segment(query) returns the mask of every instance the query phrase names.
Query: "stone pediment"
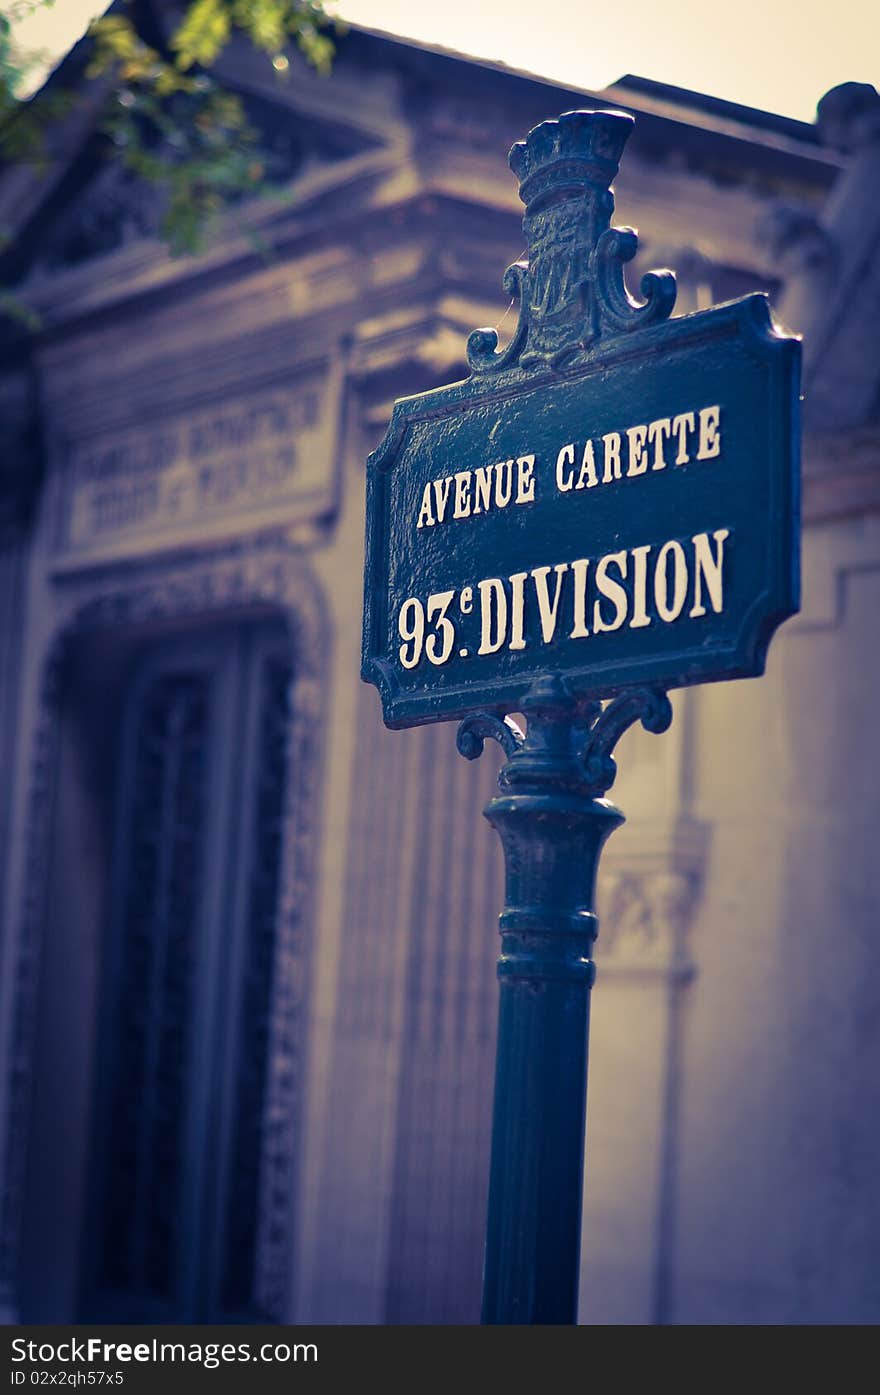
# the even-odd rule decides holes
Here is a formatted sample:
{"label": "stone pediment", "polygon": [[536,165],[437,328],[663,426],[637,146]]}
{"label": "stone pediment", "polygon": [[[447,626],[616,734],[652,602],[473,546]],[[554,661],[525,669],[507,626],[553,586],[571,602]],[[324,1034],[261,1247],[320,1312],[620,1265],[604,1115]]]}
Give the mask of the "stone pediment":
{"label": "stone pediment", "polygon": [[[50,128],[47,141],[49,160],[36,166],[0,165],[0,214],[9,233],[0,263],[6,284],[27,285],[159,234],[167,196],[161,186],[145,180],[129,169],[100,130],[104,94],[99,81],[86,78],[86,40],[82,40],[53,75],[43,92],[56,96],[59,87],[75,94],[57,130]],[[231,43],[212,75],[242,101],[249,125],[257,135],[258,159],[265,172],[260,194],[291,196],[300,180],[373,154],[393,143],[394,134],[382,112],[363,110],[354,99],[353,75],[318,80],[302,61],[292,58],[289,80],[280,83],[267,60],[243,43]],[[263,200],[259,198],[247,202],[256,208]]]}
{"label": "stone pediment", "polygon": [[[166,200],[165,189],[134,174],[109,148],[83,152],[77,191],[58,201],[41,221],[28,249],[28,275],[44,276],[74,267],[145,238],[159,237]],[[259,135],[260,162],[265,170],[264,194],[292,191],[301,177],[360,156],[371,148],[369,138],[297,115],[289,109],[248,94],[245,104],[249,119]]]}
{"label": "stone pediment", "polygon": [[83,263],[143,237],[154,236],[158,233],[164,202],[160,190],[140,179],[118,162],[99,161],[82,189],[41,231],[29,270],[37,277]]}

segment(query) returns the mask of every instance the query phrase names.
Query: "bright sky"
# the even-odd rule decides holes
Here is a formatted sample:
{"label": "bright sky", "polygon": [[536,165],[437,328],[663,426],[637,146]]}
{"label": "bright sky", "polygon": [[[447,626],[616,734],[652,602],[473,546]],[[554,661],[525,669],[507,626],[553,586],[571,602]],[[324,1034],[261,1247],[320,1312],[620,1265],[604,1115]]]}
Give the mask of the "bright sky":
{"label": "bright sky", "polygon": [[[413,0],[339,0],[331,9],[356,23],[495,60],[577,87],[597,90],[629,72],[809,121],[814,119],[816,101],[831,87],[848,79],[880,84],[880,0],[681,0],[623,0],[591,5],[578,0],[440,0],[429,5]],[[59,56],[76,40],[91,15],[105,7],[101,0],[56,0],[52,9],[40,8],[19,30],[21,42]]]}

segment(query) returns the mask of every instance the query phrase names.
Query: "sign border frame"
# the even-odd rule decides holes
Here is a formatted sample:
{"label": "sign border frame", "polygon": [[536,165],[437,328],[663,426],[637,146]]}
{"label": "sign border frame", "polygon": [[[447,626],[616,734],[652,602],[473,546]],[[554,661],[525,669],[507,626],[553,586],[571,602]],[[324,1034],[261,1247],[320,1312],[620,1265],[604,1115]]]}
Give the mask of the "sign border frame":
{"label": "sign border frame", "polygon": [[[606,699],[637,683],[669,688],[762,675],[771,638],[780,624],[798,611],[800,587],[798,536],[800,516],[800,339],[775,326],[766,293],[756,293],[631,332],[602,339],[586,358],[568,371],[564,367],[523,373],[519,367],[500,370],[489,379],[475,374],[461,381],[397,400],[384,439],[368,458],[365,569],[361,676],[380,690],[385,724],[393,729],[461,718],[476,711],[514,712],[540,675],[532,671],[517,680],[511,676],[418,693],[400,688],[393,662],[383,655],[387,624],[388,576],[387,560],[390,478],[399,461],[412,424],[464,410],[478,401],[505,400],[560,381],[581,379],[629,359],[655,357],[669,349],[735,337],[768,371],[768,460],[786,465],[769,471],[768,529],[772,520],[774,569],[742,620],[735,643],[712,650],[714,672],[708,674],[693,666],[700,647],[691,644],[659,656],[654,664],[644,658],[560,668],[570,688],[582,698]],[[779,606],[767,611],[772,586],[778,592]],[[558,671],[549,656],[543,673]]]}

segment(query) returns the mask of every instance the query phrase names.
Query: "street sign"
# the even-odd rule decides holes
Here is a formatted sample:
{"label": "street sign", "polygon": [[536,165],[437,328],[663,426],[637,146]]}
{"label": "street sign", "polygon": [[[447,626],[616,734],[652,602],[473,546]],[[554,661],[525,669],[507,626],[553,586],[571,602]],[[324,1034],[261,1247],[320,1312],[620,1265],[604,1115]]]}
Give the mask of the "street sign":
{"label": "street sign", "polygon": [[[468,340],[469,379],[395,404],[387,436],[369,459],[362,677],[380,687],[385,722],[393,728],[461,716],[456,746],[470,760],[480,755],[486,736],[499,741],[507,757],[485,815],[498,833],[506,856],[498,1031],[482,1318],[485,1324],[576,1322],[589,1005],[597,920],[593,904],[600,849],[623,816],[604,796],[616,777],[612,749],[634,721],[659,734],[671,721],[668,687],[761,673],[772,632],[798,606],[798,341],[777,331],[761,294],[671,320],[675,279],[669,271],[646,274],[639,303],[627,291],[622,270],[638,249],[634,231],[611,228],[611,187],[633,118],[618,112],[571,112],[535,128],[509,154],[520,184],[528,260],[508,268],[504,287],[521,301],[518,328],[503,350],[494,330],[476,330]],[[525,732],[507,715],[521,710],[528,716]]]}
{"label": "street sign", "polygon": [[369,460],[362,676],[379,687],[386,724],[401,727],[489,709],[514,711],[539,678],[557,674],[580,696],[607,697],[638,684],[660,688],[761,674],[772,632],[798,605],[798,411],[800,343],[773,326],[765,295],[754,294],[712,309],[670,319],[675,293],[671,272],[644,276],[640,304],[626,290],[622,269],[638,248],[634,231],[610,227],[612,180],[633,119],[623,113],[570,112],[537,128],[511,151],[510,164],[519,176],[529,260],[509,268],[504,284],[520,298],[520,320],[511,343],[500,352],[494,330],[477,330],[468,341],[468,380],[396,402],[387,435]]}

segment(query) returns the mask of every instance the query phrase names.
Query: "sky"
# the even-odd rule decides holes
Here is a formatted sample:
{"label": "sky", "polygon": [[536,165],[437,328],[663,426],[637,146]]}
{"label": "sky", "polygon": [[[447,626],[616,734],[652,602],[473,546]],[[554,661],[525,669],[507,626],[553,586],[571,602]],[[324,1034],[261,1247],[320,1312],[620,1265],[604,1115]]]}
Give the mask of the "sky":
{"label": "sky", "polygon": [[[880,85],[880,0],[686,0],[614,0],[614,4],[569,0],[438,0],[435,4],[410,0],[341,0],[327,8],[353,22],[504,63],[579,88],[599,90],[628,72],[812,122],[817,101],[830,87],[850,79]],[[56,0],[51,10],[39,5],[31,19],[18,27],[20,42],[57,58],[77,39],[91,15],[105,7],[101,0]]]}

